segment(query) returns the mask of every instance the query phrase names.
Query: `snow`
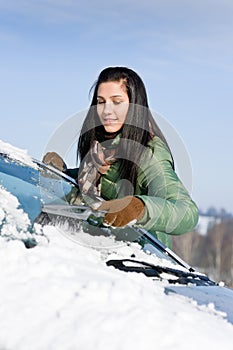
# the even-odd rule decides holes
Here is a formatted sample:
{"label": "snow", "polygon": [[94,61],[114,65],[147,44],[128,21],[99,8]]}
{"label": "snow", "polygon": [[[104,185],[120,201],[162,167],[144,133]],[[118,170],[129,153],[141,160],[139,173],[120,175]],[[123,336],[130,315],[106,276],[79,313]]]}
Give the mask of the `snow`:
{"label": "snow", "polygon": [[[216,350],[225,346],[230,348],[232,344],[233,325],[226,321],[224,313],[216,311],[213,304],[199,306],[192,298],[176,295],[166,295],[163,288],[167,287],[167,282],[157,282],[142,275],[134,273],[128,274],[106,266],[106,259],[116,255],[122,256],[134,253],[139,254],[136,243],[130,246],[117,244],[110,252],[105,249],[94,249],[70,239],[60,228],[45,226],[42,230],[47,239],[42,240],[36,247],[28,250],[20,240],[7,240],[3,237],[0,238],[0,267],[0,294],[1,298],[0,313],[0,348],[14,350],[55,350],[109,349],[113,350],[126,349],[193,349],[210,347]],[[1,221],[5,216],[4,232],[25,232],[27,225],[27,215],[17,208],[17,199],[1,188]]]}
{"label": "snow", "polygon": [[[110,237],[96,237],[94,244],[89,244],[93,238],[81,231],[79,239],[72,238],[72,234],[68,233],[65,227],[56,227],[35,225],[34,229],[30,230],[27,214],[22,211],[16,198],[0,187],[0,267],[0,350],[132,350],[160,349],[165,350],[208,349],[232,348],[233,324],[227,321],[226,314],[216,310],[214,303],[198,304],[192,297],[165,292],[169,286],[167,281],[156,281],[141,274],[122,272],[106,265],[106,260],[118,257],[131,257],[133,253],[137,259],[142,257],[144,261],[151,261],[154,257],[141,251],[136,243],[128,245],[116,242]],[[22,241],[26,237],[34,237],[38,244],[33,248],[27,249]],[[24,152],[22,154],[16,149],[16,153],[27,161],[31,161]],[[10,145],[8,152],[15,152]],[[164,260],[159,263],[165,264]]]}
{"label": "snow", "polygon": [[30,166],[34,168],[36,167],[35,163],[33,163],[32,158],[28,155],[27,150],[23,150],[11,145],[11,144],[5,142],[1,140],[0,141],[0,153],[2,153],[6,154],[10,157],[12,157],[17,160],[22,162],[25,164]]}
{"label": "snow", "polygon": [[39,225],[35,225],[33,229],[29,229],[31,224],[27,214],[23,210],[19,208],[19,203],[17,198],[13,195],[0,186],[0,231],[1,237],[8,239],[6,240],[13,239],[17,239],[25,241],[29,239],[33,239],[39,242],[44,235],[42,229]]}

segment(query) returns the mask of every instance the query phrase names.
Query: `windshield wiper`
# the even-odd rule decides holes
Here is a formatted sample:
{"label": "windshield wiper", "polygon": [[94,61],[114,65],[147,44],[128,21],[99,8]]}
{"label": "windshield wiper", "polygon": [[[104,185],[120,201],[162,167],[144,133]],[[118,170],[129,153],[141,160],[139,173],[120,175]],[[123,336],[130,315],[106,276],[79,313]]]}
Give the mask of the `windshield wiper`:
{"label": "windshield wiper", "polygon": [[204,285],[209,286],[216,285],[216,283],[208,278],[206,275],[199,274],[191,272],[188,272],[177,269],[172,268],[158,265],[154,265],[146,262],[132,259],[113,259],[106,262],[107,266],[112,266],[122,271],[129,272],[143,273],[148,277],[154,277],[158,278],[163,279],[162,273],[172,275],[178,278],[170,278],[172,279],[166,278],[170,284],[192,284],[204,286]]}

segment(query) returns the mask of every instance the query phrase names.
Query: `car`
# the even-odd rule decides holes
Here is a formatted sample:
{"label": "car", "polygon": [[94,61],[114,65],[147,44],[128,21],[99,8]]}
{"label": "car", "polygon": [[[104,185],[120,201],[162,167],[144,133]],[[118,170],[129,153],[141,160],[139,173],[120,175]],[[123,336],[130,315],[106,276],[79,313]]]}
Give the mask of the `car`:
{"label": "car", "polygon": [[[164,288],[165,294],[176,294],[186,296],[193,299],[200,305],[208,305],[212,303],[217,311],[224,312],[228,322],[233,323],[233,290],[215,282],[189,265],[144,229],[131,226],[119,229],[103,226],[103,213],[93,210],[81,201],[78,185],[74,179],[59,171],[33,158],[20,155],[3,149],[0,153],[0,187],[13,195],[18,200],[20,209],[27,214],[29,220],[27,229],[28,235],[8,236],[7,240],[16,239],[22,240],[27,248],[32,248],[39,244],[40,235],[35,227],[49,225],[58,226],[66,237],[80,244],[89,245],[91,249],[102,249],[107,251],[105,262],[107,266],[128,273],[142,274],[155,282],[155,286],[162,281],[166,281]],[[133,247],[131,254],[127,248],[123,254],[124,246]]]}

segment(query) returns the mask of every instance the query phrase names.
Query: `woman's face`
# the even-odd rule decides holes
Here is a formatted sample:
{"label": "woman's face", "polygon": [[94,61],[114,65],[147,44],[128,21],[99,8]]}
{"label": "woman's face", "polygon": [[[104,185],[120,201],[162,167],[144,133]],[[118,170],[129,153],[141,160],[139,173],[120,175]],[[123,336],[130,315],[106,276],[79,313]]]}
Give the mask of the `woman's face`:
{"label": "woman's face", "polygon": [[125,121],[129,106],[129,100],[128,95],[126,91],[125,85],[121,82],[114,81],[110,82],[101,83],[98,88],[97,95],[97,112],[101,122],[107,132],[116,132],[121,129]]}

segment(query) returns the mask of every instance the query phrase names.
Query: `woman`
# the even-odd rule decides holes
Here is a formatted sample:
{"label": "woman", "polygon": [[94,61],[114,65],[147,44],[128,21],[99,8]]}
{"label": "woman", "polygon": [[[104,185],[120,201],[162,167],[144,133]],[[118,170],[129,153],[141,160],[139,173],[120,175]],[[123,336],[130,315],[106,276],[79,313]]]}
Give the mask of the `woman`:
{"label": "woman", "polygon": [[[103,200],[97,210],[106,211],[104,223],[113,227],[123,227],[132,222],[137,226],[143,227],[153,234],[166,245],[171,246],[171,234],[178,235],[190,231],[196,226],[198,218],[198,210],[174,170],[173,158],[164,136],[153,118],[149,108],[145,87],[140,77],[131,69],[124,67],[109,67],[102,71],[93,87],[94,89],[92,101],[81,131],[78,144],[78,155],[80,159],[80,165],[78,173],[78,181],[84,201],[91,205],[93,200],[100,196]],[[45,156],[44,161],[49,164],[62,167],[67,174],[77,177],[77,170],[75,176],[73,170],[65,170],[65,165],[58,155],[52,152]]]}

